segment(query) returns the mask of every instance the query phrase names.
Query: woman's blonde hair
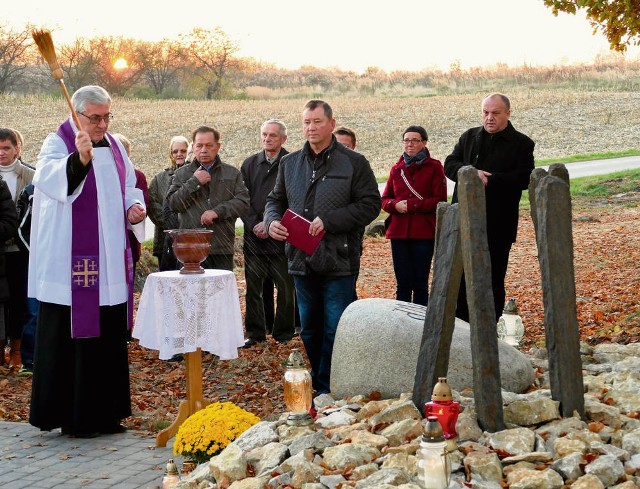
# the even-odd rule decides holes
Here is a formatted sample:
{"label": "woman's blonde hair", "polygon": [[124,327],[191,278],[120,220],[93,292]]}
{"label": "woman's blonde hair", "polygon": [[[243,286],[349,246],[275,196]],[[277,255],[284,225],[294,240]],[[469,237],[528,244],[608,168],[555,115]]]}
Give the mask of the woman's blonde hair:
{"label": "woman's blonde hair", "polygon": [[171,138],[168,150],[171,167],[175,169],[176,165],[176,160],[172,153],[173,145],[176,143],[180,143],[185,144],[188,149],[189,143],[189,141],[183,136],[178,135]]}

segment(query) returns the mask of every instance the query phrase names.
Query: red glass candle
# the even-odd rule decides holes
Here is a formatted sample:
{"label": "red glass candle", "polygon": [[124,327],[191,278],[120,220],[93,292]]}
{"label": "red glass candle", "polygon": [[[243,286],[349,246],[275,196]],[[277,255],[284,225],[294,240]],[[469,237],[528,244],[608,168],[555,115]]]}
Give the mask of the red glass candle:
{"label": "red glass candle", "polygon": [[445,439],[457,439],[456,424],[460,410],[460,403],[453,401],[451,390],[444,377],[440,377],[434,388],[431,401],[426,403],[424,407],[425,417],[436,416],[442,428]]}

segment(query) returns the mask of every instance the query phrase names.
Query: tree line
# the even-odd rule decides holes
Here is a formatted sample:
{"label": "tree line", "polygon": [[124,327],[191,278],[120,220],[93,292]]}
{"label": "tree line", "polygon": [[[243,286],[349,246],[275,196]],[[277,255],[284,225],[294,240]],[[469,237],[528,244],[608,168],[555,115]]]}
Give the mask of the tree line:
{"label": "tree line", "polygon": [[[152,99],[210,99],[288,97],[329,94],[428,96],[491,90],[501,86],[571,86],[588,88],[603,87],[636,91],[640,85],[640,61],[626,61],[622,54],[598,55],[590,65],[538,67],[526,65],[515,67],[499,64],[491,67],[462,69],[458,63],[453,63],[448,70],[429,68],[418,71],[398,71],[388,72],[376,67],[369,67],[362,73],[331,68],[326,69],[303,65],[295,70],[287,70],[254,59],[237,57],[239,47],[219,26],[211,29],[196,28],[174,40],[147,41],[111,36],[76,38],[72,43],[56,45],[57,57],[64,74],[65,83],[71,92],[86,84],[99,84],[115,95]],[[58,94],[58,88],[47,64],[40,56],[31,36],[32,25],[16,30],[0,23],[0,93],[31,94]],[[126,67],[119,67],[116,61],[126,59]]]}

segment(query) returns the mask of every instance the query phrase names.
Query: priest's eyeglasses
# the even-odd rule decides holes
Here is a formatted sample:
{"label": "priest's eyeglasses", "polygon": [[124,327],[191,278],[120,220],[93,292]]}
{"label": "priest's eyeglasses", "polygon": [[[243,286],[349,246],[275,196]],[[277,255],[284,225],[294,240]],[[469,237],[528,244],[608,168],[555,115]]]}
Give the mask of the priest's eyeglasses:
{"label": "priest's eyeglasses", "polygon": [[99,124],[100,121],[104,121],[106,125],[107,124],[113,119],[113,114],[109,113],[103,116],[95,115],[88,116],[85,114],[81,112],[78,113],[80,114],[88,119],[91,124],[95,125]]}

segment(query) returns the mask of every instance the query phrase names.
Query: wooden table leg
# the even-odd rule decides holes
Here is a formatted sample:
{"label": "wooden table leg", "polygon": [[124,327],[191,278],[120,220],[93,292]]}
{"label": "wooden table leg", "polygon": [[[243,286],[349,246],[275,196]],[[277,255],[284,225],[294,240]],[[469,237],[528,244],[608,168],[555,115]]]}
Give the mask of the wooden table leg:
{"label": "wooden table leg", "polygon": [[190,415],[189,408],[189,404],[187,400],[182,400],[179,406],[178,414],[176,418],[172,424],[158,433],[156,437],[156,447],[166,447],[167,441],[173,437],[177,432],[180,426]]}
{"label": "wooden table leg", "polygon": [[191,414],[195,413],[200,408],[197,406],[202,404],[203,391],[202,370],[202,358],[201,349],[197,348],[196,352],[190,352],[185,355],[186,369],[186,391],[187,401],[189,404],[189,409]]}
{"label": "wooden table leg", "polygon": [[186,375],[186,393],[187,399],[180,403],[177,417],[171,425],[158,433],[156,437],[156,447],[165,447],[168,440],[176,434],[180,426],[188,417],[209,404],[209,402],[203,399],[202,364],[202,356],[201,349],[197,348],[196,352],[190,352],[185,354]]}

